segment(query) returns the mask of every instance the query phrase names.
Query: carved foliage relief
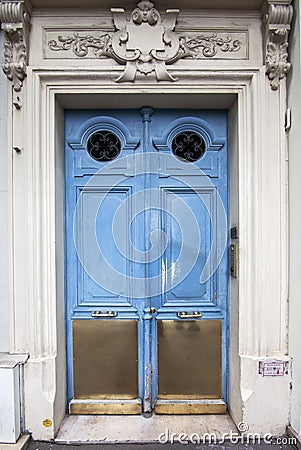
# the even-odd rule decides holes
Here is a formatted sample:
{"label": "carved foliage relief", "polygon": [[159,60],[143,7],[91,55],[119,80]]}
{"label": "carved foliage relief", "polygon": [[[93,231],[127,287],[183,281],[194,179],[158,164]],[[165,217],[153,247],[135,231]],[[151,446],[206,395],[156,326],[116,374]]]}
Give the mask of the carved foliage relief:
{"label": "carved foliage relief", "polygon": [[0,19],[2,23],[1,27],[4,33],[5,40],[4,45],[4,61],[2,68],[5,74],[10,81],[12,81],[13,87],[16,92],[20,91],[22,87],[23,81],[26,76],[26,70],[28,58],[28,44],[30,21],[29,8],[25,1],[15,2],[2,1],[0,4]]}
{"label": "carved foliage relief", "polygon": [[280,4],[274,2],[268,1],[266,10],[263,16],[263,23],[265,35],[265,55],[266,73],[270,81],[271,88],[274,90],[278,89],[280,85],[280,80],[284,78],[292,65],[288,61],[288,38],[290,30],[290,26],[293,15],[293,7],[291,4],[291,0],[288,0]]}
{"label": "carved foliage relief", "polygon": [[[175,59],[187,58],[200,59],[208,58],[223,59],[247,59],[247,31],[233,31],[228,33],[220,30],[208,31],[184,33],[179,34],[179,50]],[[47,59],[58,58],[66,58],[85,57],[92,58],[113,57],[112,53],[111,38],[112,33],[94,32],[88,33],[83,30],[75,32],[66,32],[64,31],[59,34],[55,31],[47,31],[47,46],[45,54]]]}

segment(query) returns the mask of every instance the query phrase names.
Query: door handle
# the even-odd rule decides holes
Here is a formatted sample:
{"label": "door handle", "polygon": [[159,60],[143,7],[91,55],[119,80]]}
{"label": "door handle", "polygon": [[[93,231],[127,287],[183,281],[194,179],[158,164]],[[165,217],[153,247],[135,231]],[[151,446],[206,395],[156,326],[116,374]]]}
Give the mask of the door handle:
{"label": "door handle", "polygon": [[194,318],[198,318],[202,317],[202,313],[199,311],[185,312],[187,311],[181,311],[177,313],[177,316],[181,319]]}
{"label": "door handle", "polygon": [[107,318],[116,317],[118,313],[115,311],[101,311],[97,310],[92,312],[91,317],[98,318],[106,317]]}

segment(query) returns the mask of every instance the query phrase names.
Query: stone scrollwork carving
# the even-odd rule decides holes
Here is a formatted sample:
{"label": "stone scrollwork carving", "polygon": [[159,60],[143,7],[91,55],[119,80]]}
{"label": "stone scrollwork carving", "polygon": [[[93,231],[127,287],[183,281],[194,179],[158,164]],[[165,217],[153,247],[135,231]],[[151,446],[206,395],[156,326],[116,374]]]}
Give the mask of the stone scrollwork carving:
{"label": "stone scrollwork carving", "polygon": [[72,49],[73,53],[79,57],[84,57],[88,55],[89,49],[93,49],[94,57],[100,57],[105,56],[114,58],[111,42],[111,38],[110,34],[106,33],[102,35],[98,36],[88,35],[81,35],[77,32],[70,36],[65,37],[63,36],[58,36],[57,40],[51,40],[47,43],[50,50],[55,51],[68,50]]}
{"label": "stone scrollwork carving", "polygon": [[228,35],[228,36],[224,38],[220,36],[216,33],[206,34],[198,35],[193,37],[187,36],[180,36],[180,49],[176,57],[176,59],[187,57],[198,58],[200,53],[201,53],[203,57],[210,58],[214,57],[218,52],[219,49],[222,52],[228,52],[232,53],[236,52],[240,50],[242,46],[242,42],[237,39],[232,39],[232,37]]}
{"label": "stone scrollwork carving", "polygon": [[291,4],[291,0],[284,0],[276,2],[269,0],[266,3],[263,18],[263,25],[265,29],[265,55],[266,73],[270,81],[271,87],[273,90],[277,90],[280,85],[280,80],[284,78],[292,65],[288,61],[288,37],[293,14],[293,7]]}
{"label": "stone scrollwork carving", "polygon": [[114,81],[119,82],[134,82],[138,73],[147,75],[154,72],[158,81],[178,81],[175,77],[168,72],[168,66],[181,59],[186,58],[200,59],[205,58],[213,58],[219,54],[237,54],[238,59],[244,58],[243,51],[246,51],[246,41],[245,32],[233,31],[228,33],[224,30],[216,32],[215,31],[202,33],[194,31],[180,35],[175,32],[175,28],[179,10],[175,9],[167,9],[162,20],[159,12],[149,0],[141,0],[132,12],[128,20],[124,8],[111,8],[112,15],[115,32],[101,32],[97,35],[92,33],[76,32],[70,34],[54,35],[52,31],[48,35],[53,37],[47,42],[47,51],[57,52],[58,57],[62,57],[62,52],[71,52],[78,57],[112,58],[120,64],[125,65],[125,71]]}
{"label": "stone scrollwork carving", "polygon": [[[226,53],[231,54],[237,53],[243,49],[244,41],[243,33],[239,33],[240,38],[233,37],[233,33],[222,33],[213,32],[206,34],[199,34],[194,32],[187,35],[179,35],[179,49],[174,58],[168,60],[166,63],[171,64],[176,61],[183,58],[201,59],[206,58],[213,58],[220,53],[225,55]],[[114,59],[122,64],[123,62],[114,52],[112,46],[112,38],[110,33],[106,33],[97,35],[87,34],[82,34],[79,32],[75,32],[71,35],[69,34],[65,36],[60,35],[55,38],[48,41],[48,49],[54,52],[71,51],[76,57],[89,57],[90,50],[95,58],[110,57]],[[238,60],[243,58],[240,54]]]}
{"label": "stone scrollwork carving", "polygon": [[4,57],[5,59],[2,67],[5,74],[10,81],[12,81],[13,87],[17,93],[21,90],[23,81],[26,76],[26,69],[28,62],[28,43],[30,23],[30,5],[25,1],[10,1],[2,0],[0,3],[0,18],[5,37],[4,48]]}
{"label": "stone scrollwork carving", "polygon": [[48,42],[48,48],[53,51],[72,50],[76,56],[85,57],[91,49],[95,57],[109,57],[126,66],[124,72],[115,81],[120,82],[135,81],[137,72],[144,74],[155,72],[158,81],[177,81],[168,71],[165,64],[175,60],[179,52],[179,39],[174,30],[179,10],[173,9],[166,10],[164,21],[159,12],[150,1],[142,0],[132,12],[128,21],[124,8],[110,8],[116,33],[105,33],[97,36],[75,33],[71,36],[61,36]]}
{"label": "stone scrollwork carving", "polygon": [[167,70],[166,64],[175,58],[179,49],[179,39],[174,31],[179,10],[175,9],[166,10],[164,21],[162,20],[159,12],[150,1],[141,0],[133,11],[128,22],[124,9],[118,8],[111,8],[114,25],[117,31],[112,36],[112,48],[116,59],[119,63],[126,64],[125,72],[115,81],[134,81],[137,72],[147,74],[154,71],[158,81],[177,81]]}

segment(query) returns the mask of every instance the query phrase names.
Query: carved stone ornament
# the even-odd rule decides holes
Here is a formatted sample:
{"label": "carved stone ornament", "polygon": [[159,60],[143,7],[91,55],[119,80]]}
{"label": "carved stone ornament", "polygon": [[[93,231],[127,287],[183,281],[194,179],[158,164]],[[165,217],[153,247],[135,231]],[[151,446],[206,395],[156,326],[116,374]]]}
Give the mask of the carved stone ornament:
{"label": "carved stone ornament", "polygon": [[178,53],[179,47],[179,40],[174,30],[179,10],[175,9],[166,10],[165,18],[163,22],[159,12],[150,1],[141,0],[133,11],[128,22],[124,9],[118,8],[111,8],[114,25],[117,31],[112,36],[112,47],[115,58],[120,64],[126,64],[125,72],[115,81],[134,81],[137,73],[148,74],[154,71],[158,81],[176,81],[176,79],[169,74],[166,68],[166,63],[172,61]]}
{"label": "carved stone ornament", "polygon": [[266,73],[270,81],[271,88],[274,90],[278,89],[280,85],[280,80],[284,78],[292,65],[288,61],[288,37],[293,14],[293,7],[291,4],[291,0],[284,0],[276,2],[268,0],[266,3],[263,18],[263,24],[265,31],[265,55]]}
{"label": "carved stone ornament", "polygon": [[58,36],[58,40],[49,40],[48,45],[49,49],[53,51],[69,50],[71,48],[76,56],[84,57],[88,55],[89,49],[93,49],[95,57],[111,57],[120,64],[126,65],[124,72],[115,81],[120,82],[135,81],[137,71],[145,75],[154,71],[158,81],[176,81],[175,77],[168,73],[165,63],[171,63],[179,53],[179,39],[174,30],[179,10],[175,9],[166,10],[165,19],[162,20],[159,12],[150,1],[142,0],[132,12],[128,21],[124,9],[120,8],[111,8],[116,33],[105,33],[99,36],[74,34],[66,37]]}
{"label": "carved stone ornament", "polygon": [[30,22],[30,5],[25,1],[10,1],[2,0],[0,4],[0,18],[5,39],[4,46],[4,56],[5,60],[2,66],[4,72],[8,79],[12,82],[14,90],[18,92],[21,90],[23,81],[26,76],[26,69],[28,62],[28,46]]}
{"label": "carved stone ornament", "polygon": [[[216,56],[220,58],[245,59],[247,50],[246,43],[246,32],[209,32],[202,34],[193,31],[189,35],[179,34],[179,48],[177,53],[173,59],[167,61],[167,64],[171,64],[176,61],[183,58],[197,59],[212,58]],[[59,58],[63,57],[61,52],[71,52],[77,57],[103,58],[110,57],[123,64],[125,63],[114,53],[112,46],[112,33],[106,32],[102,34],[83,34],[79,32],[73,32],[72,34],[60,35],[49,40],[46,51],[47,57],[51,57],[49,52],[57,52]],[[54,32],[47,32],[52,36]],[[233,54],[236,53],[236,58]]]}
{"label": "carved stone ornament", "polygon": [[159,12],[150,1],[142,0],[132,12],[128,21],[124,9],[120,8],[111,8],[116,33],[106,32],[97,35],[75,32],[71,35],[60,35],[48,41],[48,49],[52,52],[72,51],[77,57],[81,57],[112,58],[119,63],[126,66],[124,72],[114,81],[121,82],[135,82],[137,72],[146,75],[154,71],[158,81],[177,81],[177,79],[168,72],[167,66],[183,58],[199,59],[204,58],[213,58],[219,53],[223,54],[239,52],[246,44],[241,32],[238,39],[236,33],[216,32],[207,32],[203,34],[197,34],[193,32],[189,35],[177,35],[174,30],[179,12],[179,9],[167,9],[163,21]]}
{"label": "carved stone ornament", "polygon": [[180,48],[176,59],[191,57],[195,58],[199,58],[200,52],[204,58],[212,58],[220,51],[223,53],[233,53],[237,52],[241,49],[242,45],[242,41],[238,39],[233,39],[228,33],[225,38],[218,34],[214,32],[210,33],[193,36],[179,36],[180,44]]}

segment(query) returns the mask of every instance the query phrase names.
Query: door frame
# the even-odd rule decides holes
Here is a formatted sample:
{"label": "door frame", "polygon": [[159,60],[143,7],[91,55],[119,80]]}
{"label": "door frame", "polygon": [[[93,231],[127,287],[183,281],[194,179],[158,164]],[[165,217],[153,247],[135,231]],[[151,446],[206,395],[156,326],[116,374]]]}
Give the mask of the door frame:
{"label": "door frame", "polygon": [[[204,109],[213,102],[229,109],[230,225],[237,224],[239,211],[239,279],[230,281],[229,412],[236,423],[244,419],[254,431],[271,430],[266,420],[269,400],[258,414],[257,406],[245,396],[247,386],[252,386],[253,392],[260,397],[262,392],[273,401],[273,410],[279,412],[275,423],[285,423],[282,413],[286,404],[286,378],[278,380],[278,397],[274,399],[273,384],[257,378],[259,360],[272,348],[278,357],[286,358],[286,322],[280,319],[286,315],[286,290],[287,270],[285,245],[287,236],[285,133],[282,121],[285,109],[285,85],[277,91],[270,90],[264,68],[249,70],[198,70],[180,69],[179,73],[181,82],[176,85],[138,82],[128,87],[113,85],[111,80],[116,70],[94,69],[98,81],[96,85],[89,69],[60,70],[29,68],[25,95],[29,97],[25,108],[13,115],[11,125],[11,147],[21,142],[28,151],[23,160],[16,155],[14,162],[14,183],[13,188],[15,285],[12,306],[14,310],[14,336],[16,348],[21,348],[24,338],[29,344],[31,358],[25,368],[25,398],[28,429],[32,430],[35,438],[53,439],[65,415],[66,393],[65,375],[64,286],[63,194],[64,190],[63,125],[63,107],[76,107],[79,103],[92,107],[96,103],[104,109],[108,94],[122,105],[128,101],[127,95],[131,94],[131,102],[143,99],[143,91],[153,96],[155,102],[179,101],[179,94],[188,107],[196,102]],[[52,423],[47,429],[36,417],[38,403],[41,417],[49,418]],[[24,316],[30,318],[31,329],[28,337],[23,335]],[[30,233],[28,242],[24,242],[24,217],[28,217]],[[24,115],[31,125],[29,133],[19,126]],[[279,175],[272,190],[266,180],[275,172]],[[268,235],[274,244],[268,248],[264,245]],[[266,187],[263,197],[254,186]],[[276,324],[271,335],[268,326],[272,321]],[[29,261],[25,276],[23,260]],[[23,302],[25,290],[27,301]],[[33,280],[28,288],[28,279]]]}

